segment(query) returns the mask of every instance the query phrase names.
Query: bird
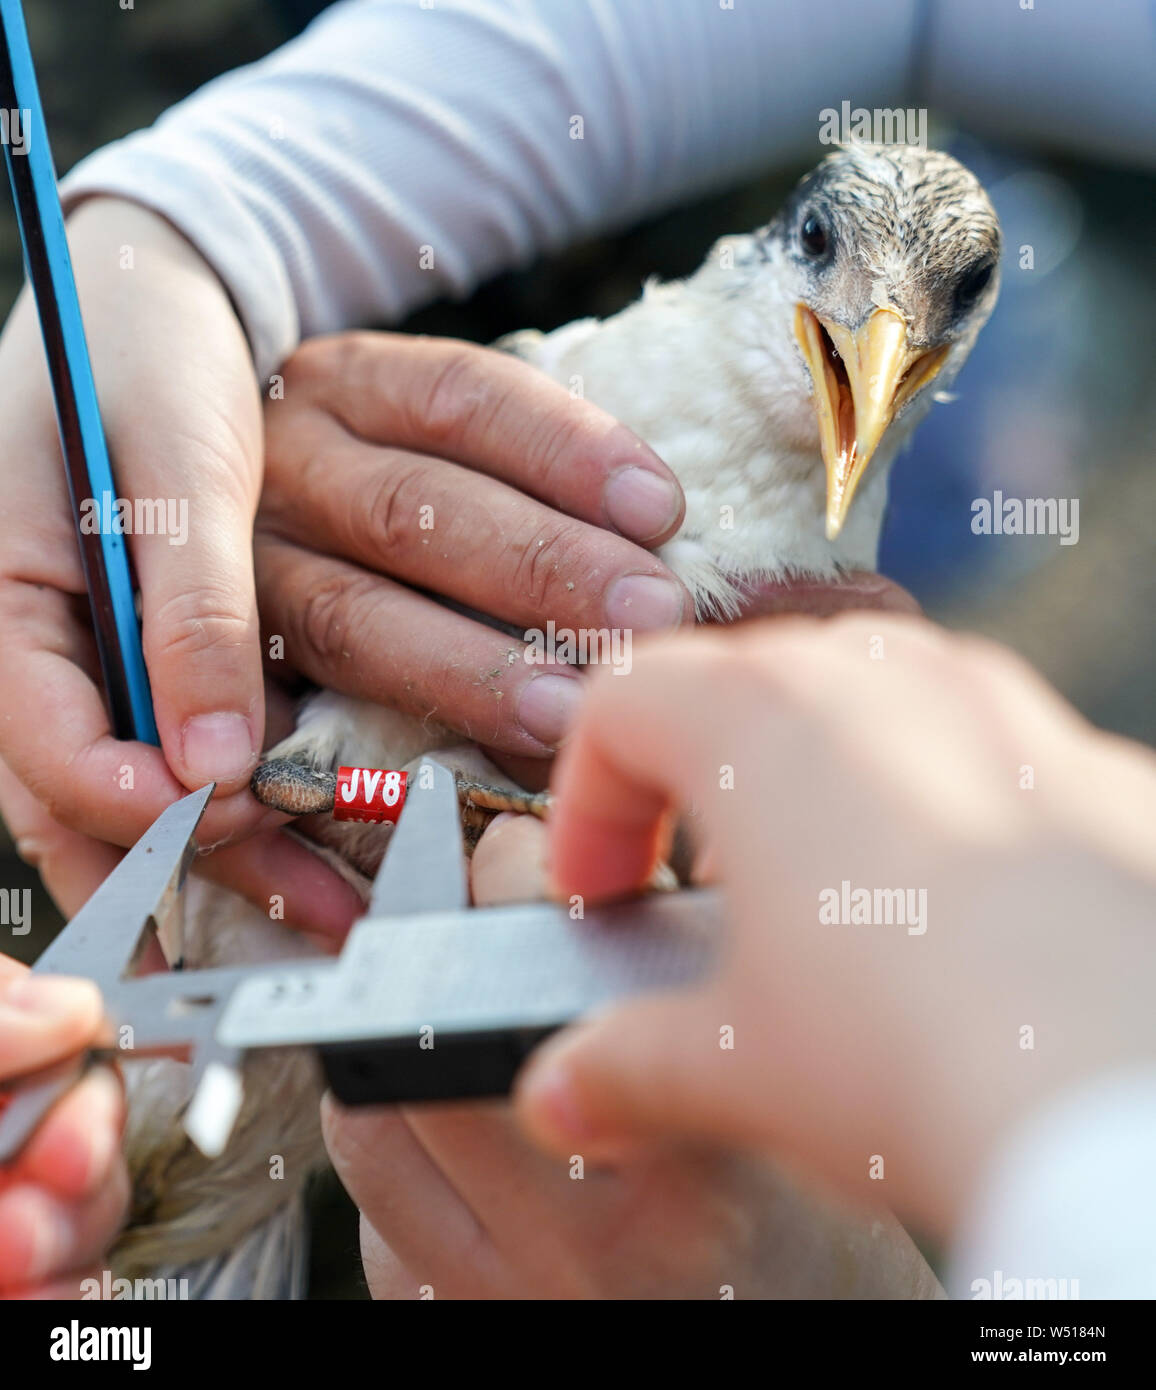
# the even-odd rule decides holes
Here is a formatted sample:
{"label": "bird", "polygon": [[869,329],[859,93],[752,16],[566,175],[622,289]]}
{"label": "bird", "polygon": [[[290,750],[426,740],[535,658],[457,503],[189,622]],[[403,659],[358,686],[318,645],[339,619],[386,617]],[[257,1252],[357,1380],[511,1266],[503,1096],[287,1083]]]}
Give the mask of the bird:
{"label": "bird", "polygon": [[[718,240],[696,275],[671,283],[648,282],[640,299],[607,321],[581,320],[546,334],[524,331],[507,340],[510,349],[561,382],[581,381],[584,394],[636,431],[676,473],[686,497],[686,516],[678,535],[658,552],[692,592],[698,617],[736,617],[743,579],[803,576],[829,579],[849,570],[875,569],[890,467],[937,395],[946,392],[966,360],[998,294],[1000,224],[980,182],[950,155],[910,146],[851,146],[831,154],[799,183],[776,218],[760,231]],[[721,507],[734,508],[734,527],[719,527]]]}
{"label": "bird", "polygon": [[[980,181],[951,155],[922,147],[854,142],[836,147],[797,184],[776,216],[754,232],[721,237],[689,278],[664,283],[651,278],[636,301],[608,319],[580,319],[552,331],[521,330],[494,344],[581,393],[634,430],[670,466],[686,494],[685,520],[657,554],[689,590],[699,620],[733,620],[749,584],[798,577],[826,579],[876,566],[891,466],[933,404],[948,395],[998,297],[1001,236],[997,215]],[[316,1116],[320,1085],[310,1058],[289,1052],[249,1059],[243,1112],[225,1155],[212,1161],[197,1153],[178,1126],[189,1083],[176,1061],[153,1061],[129,1079],[128,1155],[136,1194],[133,1215],[113,1259],[123,1272],[189,1276],[196,1297],[299,1297],[304,1269],[301,1197],[307,1174],[325,1160]],[[322,689],[304,699],[294,731],[266,755],[252,782],[259,799],[295,815],[332,807],[337,767],[413,768],[428,754],[456,772],[464,804],[485,816],[501,806],[541,814],[547,802],[517,786],[474,747],[435,723]],[[208,966],[308,954],[312,948],[228,891],[200,880],[192,887],[184,950],[186,966]],[[307,816],[308,843],[368,900],[368,889],[392,827],[335,821],[323,814]],[[272,1157],[283,1159],[285,1179],[269,1181]]]}

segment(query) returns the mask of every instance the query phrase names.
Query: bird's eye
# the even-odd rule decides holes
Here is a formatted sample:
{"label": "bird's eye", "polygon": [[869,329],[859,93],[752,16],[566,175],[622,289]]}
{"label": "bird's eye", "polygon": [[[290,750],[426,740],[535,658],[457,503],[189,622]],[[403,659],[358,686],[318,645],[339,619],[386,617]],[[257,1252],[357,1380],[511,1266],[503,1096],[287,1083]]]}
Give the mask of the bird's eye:
{"label": "bird's eye", "polygon": [[800,229],[800,244],[806,256],[816,259],[822,257],[827,250],[829,242],[828,232],[821,220],[814,214],[809,214],[804,220]]}
{"label": "bird's eye", "polygon": [[990,282],[994,267],[990,261],[970,270],[959,283],[956,290],[956,303],[958,308],[965,309],[972,307]]}

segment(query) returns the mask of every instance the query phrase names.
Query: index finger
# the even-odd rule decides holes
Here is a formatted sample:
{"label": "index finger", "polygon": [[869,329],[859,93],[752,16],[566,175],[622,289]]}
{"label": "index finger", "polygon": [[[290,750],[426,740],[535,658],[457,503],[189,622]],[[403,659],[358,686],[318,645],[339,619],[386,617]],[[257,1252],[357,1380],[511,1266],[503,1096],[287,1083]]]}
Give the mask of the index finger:
{"label": "index finger", "polygon": [[[701,768],[712,751],[719,721],[708,713],[717,709],[721,676],[725,681],[729,647],[724,639],[702,630],[689,637],[677,637],[651,645],[624,680],[603,680],[603,671],[595,672],[571,735],[555,762],[552,783],[555,798],[549,822],[548,870],[552,888],[563,898],[577,893],[595,901],[612,899],[645,886],[666,849],[671,813],[677,805],[689,805],[702,782]],[[732,715],[737,692],[730,690],[728,716]]]}
{"label": "index finger", "polygon": [[286,367],[286,396],[300,386],[350,430],[367,440],[436,455],[498,478],[557,509],[652,547],[669,539],[683,522],[683,493],[671,469],[635,433],[590,402],[577,398],[539,369],[508,354],[468,343],[391,334],[361,334],[311,340]]}

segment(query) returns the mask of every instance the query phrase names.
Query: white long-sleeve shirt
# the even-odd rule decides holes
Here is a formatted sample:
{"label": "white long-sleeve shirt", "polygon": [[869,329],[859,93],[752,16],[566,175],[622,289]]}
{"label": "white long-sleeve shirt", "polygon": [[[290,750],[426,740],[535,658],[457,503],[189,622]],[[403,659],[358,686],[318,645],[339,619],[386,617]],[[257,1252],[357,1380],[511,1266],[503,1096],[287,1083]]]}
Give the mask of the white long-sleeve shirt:
{"label": "white long-sleeve shirt", "polygon": [[343,0],[271,57],[212,82],[164,115],[155,125],[88,157],[63,183],[66,205],[94,192],[121,194],[162,212],[200,249],[232,292],[264,376],[306,336],[367,323],[390,323],[436,297],[466,293],[483,279],[583,236],[606,230],[782,159],[821,153],[817,140],[823,108],[932,105],[981,127],[1001,126],[1100,154],[1156,162],[1156,111],[1151,20],[1147,0],[1117,0],[1106,9],[1078,0],[1051,0],[1028,12],[1007,0],[833,0],[820,5],[785,0]]}
{"label": "white long-sleeve shirt", "polygon": [[[63,182],[67,205],[95,192],[123,195],[165,214],[201,251],[233,294],[262,374],[272,372],[304,336],[370,322],[384,323],[574,239],[614,227],[781,159],[815,153],[822,108],[931,105],[973,124],[1120,160],[1156,164],[1156,93],[1152,20],[1147,0],[1117,0],[1109,7],[1054,0],[1025,11],[1012,0],[832,0],[818,5],[777,0],[343,0],[277,54],[211,83],[143,131],[88,157]],[[1076,1280],[1081,1296],[1156,1296],[1156,1199],[1151,1175],[1156,1144],[1156,1078],[1149,1076],[1094,1086],[1035,1120],[995,1164],[958,1250],[950,1286],[958,1297],[974,1297],[983,1280]]]}

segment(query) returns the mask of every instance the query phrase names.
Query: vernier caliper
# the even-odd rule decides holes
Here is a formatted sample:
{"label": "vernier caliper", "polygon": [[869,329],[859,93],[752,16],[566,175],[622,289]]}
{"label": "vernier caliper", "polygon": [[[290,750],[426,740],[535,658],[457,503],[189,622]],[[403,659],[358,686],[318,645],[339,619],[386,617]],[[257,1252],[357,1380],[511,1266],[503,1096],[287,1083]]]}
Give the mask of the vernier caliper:
{"label": "vernier caliper", "polygon": [[470,908],[455,776],[430,760],[411,781],[406,803],[373,886],[368,914],[355,925],[339,958],[255,966],[174,971],[133,978],[130,972],[151,932],[164,922],[174,905],[195,850],[193,834],[211,795],[211,786],[181,799],[163,813],[39,959],[34,970],[88,977],[99,985],[111,1020],[127,1043],[18,1081],[0,1118],[0,1163],[18,1151],[47,1110],[93,1061],[187,1052],[199,1081],[184,1121],[193,1140],[211,1156],[223,1149],[242,1099],[243,1055],[252,1049],[308,1046],[317,1049],[331,1090],[349,1105],[486,1096],[506,1092],[526,1054],[546,1035],[591,1010],[631,994],[688,986],[710,973],[721,931],[721,900],[709,889],[662,893],[583,912],[553,902]]}

